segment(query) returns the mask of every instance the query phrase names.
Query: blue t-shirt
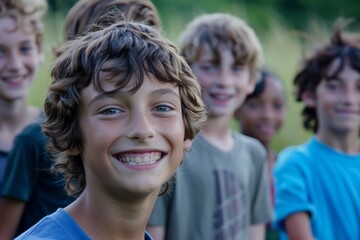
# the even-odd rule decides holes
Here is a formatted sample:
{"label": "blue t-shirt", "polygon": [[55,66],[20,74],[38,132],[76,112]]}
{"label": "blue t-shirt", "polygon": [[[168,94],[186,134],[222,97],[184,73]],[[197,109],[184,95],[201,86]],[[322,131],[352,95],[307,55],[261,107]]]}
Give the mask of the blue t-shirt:
{"label": "blue t-shirt", "polygon": [[284,229],[284,220],[291,214],[298,212],[308,212],[310,216],[311,227],[314,237],[319,240],[340,240],[338,239],[356,240],[360,240],[360,154],[347,154],[339,152],[328,146],[322,143],[314,137],[312,137],[302,145],[288,148],[284,150],[280,153],[274,169],[275,187],[275,226],[282,231],[282,239],[287,239]]}
{"label": "blue t-shirt", "polygon": [[[77,223],[66,211],[61,208],[59,208],[56,212],[43,218],[39,222],[22,234],[14,240],[32,239],[63,240],[90,240],[90,239]],[[145,231],[144,240],[153,240],[149,234]]]}

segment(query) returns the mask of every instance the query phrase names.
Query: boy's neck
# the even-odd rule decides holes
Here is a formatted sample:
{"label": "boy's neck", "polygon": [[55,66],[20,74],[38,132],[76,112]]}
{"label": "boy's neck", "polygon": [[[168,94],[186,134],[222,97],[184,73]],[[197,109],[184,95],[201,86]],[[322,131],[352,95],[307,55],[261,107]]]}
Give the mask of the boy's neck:
{"label": "boy's neck", "polygon": [[23,102],[14,103],[10,105],[5,103],[4,101],[0,101],[0,149],[4,151],[9,151],[12,147],[13,141],[16,135],[17,135],[22,131],[24,127],[33,122],[39,117],[40,113],[40,109],[21,103]]}
{"label": "boy's neck", "polygon": [[67,207],[66,210],[74,219],[88,236],[92,239],[144,239],[144,233],[147,222],[157,197],[156,193],[141,200],[135,201],[133,203],[129,203],[129,201],[117,202],[112,201],[108,202],[109,198],[105,196],[100,197],[93,202],[94,196],[88,197],[84,191],[80,197],[74,202]]}
{"label": "boy's neck", "polygon": [[203,137],[216,147],[222,150],[227,151],[231,149],[232,149],[234,143],[233,142],[232,131],[230,127],[230,123],[228,119],[222,118],[212,118],[210,117],[201,129],[201,133]]}
{"label": "boy's neck", "polygon": [[358,134],[357,132],[346,134],[341,135],[339,134],[334,134],[328,131],[324,131],[326,132],[319,132],[315,135],[321,142],[338,151],[349,154],[356,154],[360,152],[360,147],[358,139]]}

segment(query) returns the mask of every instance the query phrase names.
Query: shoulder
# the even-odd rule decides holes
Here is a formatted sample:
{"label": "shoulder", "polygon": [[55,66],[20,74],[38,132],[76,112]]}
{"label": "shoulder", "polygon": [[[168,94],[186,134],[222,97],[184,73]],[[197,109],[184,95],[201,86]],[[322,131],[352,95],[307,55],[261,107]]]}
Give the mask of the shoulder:
{"label": "shoulder", "polygon": [[43,144],[47,139],[47,138],[42,132],[40,122],[34,122],[23,129],[16,138],[16,141],[26,141],[36,143],[41,143]]}
{"label": "shoulder", "polygon": [[234,132],[233,134],[235,141],[236,142],[251,148],[259,149],[263,150],[263,147],[261,143],[256,139],[252,137],[248,136],[245,135],[237,132]]}
{"label": "shoulder", "polygon": [[39,122],[36,122],[32,123],[26,126],[19,135],[27,136],[30,135],[37,134],[41,133],[41,128],[40,124],[42,123]]}
{"label": "shoulder", "polygon": [[88,237],[82,230],[76,222],[72,219],[70,215],[66,213],[63,209],[59,208],[56,212],[43,218],[37,223],[14,240],[37,239],[55,239],[59,240],[64,239],[82,239],[86,240],[89,239]]}
{"label": "shoulder", "polygon": [[256,139],[252,137],[247,136],[243,134],[234,132],[235,147],[237,148],[241,148],[244,153],[244,151],[249,152],[249,153],[252,157],[264,159],[266,158],[266,151],[262,144]]}
{"label": "shoulder", "polygon": [[313,137],[309,139],[309,140],[300,145],[287,147],[278,154],[276,162],[274,171],[275,173],[281,171],[287,171],[290,169],[294,169],[305,170],[312,164],[313,156],[313,149],[316,148]]}
{"label": "shoulder", "polygon": [[46,216],[43,218],[32,227],[16,238],[15,240],[30,239],[55,239],[55,236],[61,236],[65,234],[64,230],[59,226],[56,219],[58,218],[58,211],[53,214]]}

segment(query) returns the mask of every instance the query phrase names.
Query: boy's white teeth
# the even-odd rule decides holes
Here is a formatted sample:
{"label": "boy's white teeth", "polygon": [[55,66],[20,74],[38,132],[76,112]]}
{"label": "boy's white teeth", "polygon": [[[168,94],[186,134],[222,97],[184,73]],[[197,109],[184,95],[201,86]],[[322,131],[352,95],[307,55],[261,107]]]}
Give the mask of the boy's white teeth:
{"label": "boy's white teeth", "polygon": [[121,162],[128,163],[129,165],[133,165],[152,164],[154,163],[161,158],[161,153],[159,152],[151,152],[153,153],[137,154],[126,154],[118,156],[118,158]]}
{"label": "boy's white teeth", "polygon": [[226,100],[230,98],[230,96],[229,95],[217,94],[216,93],[215,98],[222,100]]}

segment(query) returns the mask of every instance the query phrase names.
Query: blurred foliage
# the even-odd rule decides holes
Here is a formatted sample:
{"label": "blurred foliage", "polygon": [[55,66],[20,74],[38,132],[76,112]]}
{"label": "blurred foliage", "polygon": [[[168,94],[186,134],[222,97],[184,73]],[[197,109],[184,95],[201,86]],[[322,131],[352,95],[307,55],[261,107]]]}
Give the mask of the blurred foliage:
{"label": "blurred foliage", "polygon": [[[249,20],[250,23],[260,29],[269,27],[268,22],[268,18],[275,15],[280,16],[281,21],[286,22],[288,26],[298,29],[304,29],[308,24],[307,19],[311,19],[319,16],[326,22],[332,21],[339,16],[346,17],[351,17],[356,19],[360,19],[360,1],[358,0],[270,0],[210,0],[152,0],[159,10],[165,26],[168,26],[167,21],[179,15],[186,19],[190,19],[198,14],[206,12],[215,12],[224,11],[239,15]],[[75,0],[49,0],[50,11],[58,11],[67,12],[70,7],[77,1]]]}

